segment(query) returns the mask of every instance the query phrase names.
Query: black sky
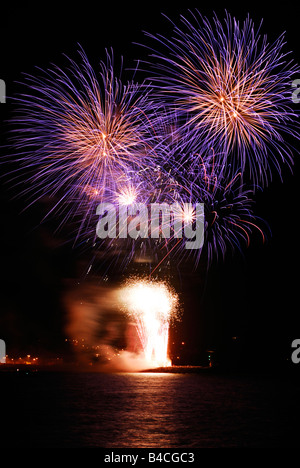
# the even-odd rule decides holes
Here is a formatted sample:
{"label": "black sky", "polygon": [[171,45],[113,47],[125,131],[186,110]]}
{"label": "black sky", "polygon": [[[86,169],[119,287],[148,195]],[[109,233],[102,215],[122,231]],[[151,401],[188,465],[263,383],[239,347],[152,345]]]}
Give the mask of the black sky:
{"label": "black sky", "polygon": [[[258,196],[256,213],[269,223],[272,233],[264,245],[256,234],[251,245],[242,255],[229,256],[225,262],[214,263],[207,276],[204,293],[198,282],[203,283],[202,271],[191,273],[184,270],[177,284],[182,290],[186,311],[180,327],[180,337],[190,342],[190,353],[198,354],[197,349],[220,347],[226,357],[236,343],[231,337],[239,337],[239,348],[233,350],[236,358],[273,367],[289,362],[291,340],[300,337],[298,296],[299,274],[298,209],[299,199],[300,163],[296,161],[293,175],[285,170],[283,184],[275,177],[271,186]],[[175,7],[151,6],[130,7],[126,4],[118,6],[114,3],[99,7],[91,1],[66,10],[44,5],[37,8],[30,5],[8,7],[1,19],[0,35],[1,45],[0,78],[6,81],[7,96],[13,95],[17,88],[15,82],[22,79],[22,73],[33,74],[36,66],[46,68],[52,63],[64,66],[65,60],[62,53],[75,59],[79,43],[94,65],[105,58],[105,49],[113,48],[117,64],[121,55],[124,60],[124,67],[132,67],[135,60],[143,56],[143,50],[133,43],[147,41],[142,31],[165,33],[170,26],[161,13],[165,14],[176,22],[180,14],[196,7],[205,15],[210,16],[215,12],[222,17],[225,9],[242,21],[248,13],[258,25],[263,18],[263,30],[272,41],[285,31],[288,48],[293,51],[295,60],[300,62],[299,27],[299,15],[294,4],[283,4],[264,7],[261,2],[235,5],[231,2],[208,2],[204,7],[198,2],[186,2]],[[0,338],[5,339],[9,347],[45,346],[50,348],[63,338],[64,310],[60,300],[64,285],[63,279],[81,274],[79,254],[51,235],[52,225],[39,226],[42,208],[36,207],[22,214],[23,202],[19,199],[13,201],[6,185],[1,185],[1,287]],[[8,102],[0,105],[1,121],[10,119],[12,105]],[[2,143],[6,143],[6,127],[3,123],[1,133]]]}

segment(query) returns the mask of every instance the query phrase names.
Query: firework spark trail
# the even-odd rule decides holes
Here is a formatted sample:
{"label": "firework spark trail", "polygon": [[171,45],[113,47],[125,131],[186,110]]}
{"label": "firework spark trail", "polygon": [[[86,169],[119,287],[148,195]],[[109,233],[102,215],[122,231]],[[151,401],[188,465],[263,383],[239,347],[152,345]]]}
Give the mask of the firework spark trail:
{"label": "firework spark trail", "polygon": [[223,157],[219,168],[231,166],[233,173],[247,170],[254,183],[267,184],[271,178],[274,168],[280,175],[282,163],[292,167],[294,150],[289,140],[299,140],[299,112],[293,108],[291,97],[291,85],[294,73],[299,73],[299,68],[284,50],[284,36],[282,35],[272,44],[268,44],[266,36],[261,37],[260,28],[255,32],[254,25],[249,16],[241,25],[226,12],[224,26],[215,15],[212,23],[197,11],[190,20],[181,17],[182,29],[175,24],[172,38],[146,33],[147,36],[156,41],[157,47],[151,49],[149,65],[155,74],[150,78],[156,89],[158,102],[165,102],[172,120],[174,112],[181,115],[181,126],[189,125],[190,138],[202,153],[203,148],[212,148]]}
{"label": "firework spark trail", "polygon": [[260,223],[266,229],[267,225],[254,215],[254,188],[246,186],[242,181],[242,175],[240,172],[231,177],[220,177],[218,169],[214,161],[214,154],[210,165],[201,165],[198,173],[192,170],[193,178],[199,179],[202,188],[201,195],[205,208],[205,244],[207,262],[209,266],[212,260],[220,254],[224,260],[226,252],[230,249],[233,251],[238,250],[242,251],[244,245],[249,246],[249,240],[253,229],[260,233],[263,241],[265,241],[265,235]]}
{"label": "firework spark trail", "polygon": [[[203,249],[188,252],[189,258],[193,258],[194,263],[197,267],[201,257],[205,256],[208,267],[214,258],[221,255],[224,260],[225,255],[230,249],[233,251],[238,250],[242,251],[244,245],[249,246],[249,237],[255,228],[261,235],[264,242],[265,236],[263,229],[259,224],[263,224],[265,229],[265,224],[254,215],[253,207],[254,203],[254,190],[245,186],[240,180],[240,174],[235,175],[228,183],[228,177],[223,182],[223,177],[219,178],[212,165],[210,169],[208,165],[196,172],[193,169],[189,177],[191,187],[194,184],[197,188],[196,196],[204,203],[204,214],[205,224]],[[181,259],[185,254],[185,252],[181,252]]]}

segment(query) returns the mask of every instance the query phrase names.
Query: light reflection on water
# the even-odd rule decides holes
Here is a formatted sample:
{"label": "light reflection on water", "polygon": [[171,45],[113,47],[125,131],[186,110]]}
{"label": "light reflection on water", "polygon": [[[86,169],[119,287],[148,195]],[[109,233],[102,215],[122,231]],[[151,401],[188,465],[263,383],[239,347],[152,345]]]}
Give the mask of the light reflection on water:
{"label": "light reflection on water", "polygon": [[26,446],[45,447],[163,448],[242,447],[262,447],[283,446],[289,442],[293,434],[291,423],[300,413],[298,400],[299,386],[269,379],[258,378],[224,377],[216,375],[135,373],[121,374],[60,374],[50,373],[35,376],[31,378],[9,376],[6,380],[7,399],[14,399],[14,414],[10,413],[10,420],[15,420],[9,438],[22,438],[26,431]]}

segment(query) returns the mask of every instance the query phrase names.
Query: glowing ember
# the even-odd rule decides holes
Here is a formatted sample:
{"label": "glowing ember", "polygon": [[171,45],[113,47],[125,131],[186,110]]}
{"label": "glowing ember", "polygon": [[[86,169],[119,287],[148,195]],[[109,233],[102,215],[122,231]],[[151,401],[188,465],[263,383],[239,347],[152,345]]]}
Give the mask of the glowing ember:
{"label": "glowing ember", "polygon": [[130,317],[134,319],[145,357],[150,366],[170,366],[171,362],[168,356],[168,346],[169,324],[172,314],[174,313],[177,301],[177,296],[169,290],[165,283],[142,280],[134,280],[122,289],[122,301],[126,308]]}

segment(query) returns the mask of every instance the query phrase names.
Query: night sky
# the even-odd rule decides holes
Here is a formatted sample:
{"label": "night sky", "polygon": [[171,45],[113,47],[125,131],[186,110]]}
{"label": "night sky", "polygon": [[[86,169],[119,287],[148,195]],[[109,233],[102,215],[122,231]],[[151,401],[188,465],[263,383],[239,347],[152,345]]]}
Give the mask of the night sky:
{"label": "night sky", "polygon": [[[182,362],[196,364],[201,361],[201,353],[209,348],[218,350],[220,359],[224,365],[256,367],[271,369],[294,366],[291,362],[291,341],[300,337],[298,296],[299,280],[298,204],[299,198],[300,165],[297,157],[292,175],[287,168],[283,170],[283,184],[276,175],[269,188],[256,195],[256,214],[267,222],[271,231],[264,245],[259,234],[254,233],[250,247],[241,253],[229,254],[225,261],[214,261],[207,275],[202,264],[195,273],[187,265],[175,274],[174,286],[179,292],[184,304],[183,318],[173,331],[175,340],[186,342],[186,350],[175,349],[182,354]],[[11,118],[12,106],[9,97],[21,89],[17,82],[22,79],[22,73],[34,74],[36,66],[45,69],[52,63],[63,66],[66,62],[63,53],[76,60],[78,44],[82,46],[93,65],[105,58],[105,49],[113,48],[117,64],[121,55],[124,59],[124,68],[132,68],[136,59],[143,58],[144,50],[133,43],[146,42],[143,31],[167,33],[169,25],[162,12],[175,21],[190,8],[197,8],[209,17],[215,12],[221,17],[225,10],[242,21],[248,12],[257,26],[263,17],[263,31],[273,41],[285,30],[287,43],[296,61],[300,61],[299,28],[299,17],[294,7],[288,8],[286,4],[275,8],[262,6],[261,2],[234,6],[231,2],[221,3],[209,2],[203,8],[195,3],[188,2],[176,7],[154,6],[134,9],[124,4],[118,7],[113,3],[97,8],[91,3],[79,4],[67,11],[42,6],[35,8],[30,6],[8,7],[1,17],[1,53],[0,76],[6,83],[7,102],[0,105],[1,123],[1,144],[7,144],[7,120]],[[10,167],[4,159],[1,171],[3,178],[1,185],[1,287],[0,337],[6,341],[8,353],[39,351],[56,352],[64,342],[65,310],[62,298],[68,279],[75,283],[83,278],[89,255],[65,242],[64,233],[55,233],[55,219],[40,225],[46,207],[38,205],[23,211],[26,204],[21,197],[13,198],[19,190],[10,188],[8,172]]]}

